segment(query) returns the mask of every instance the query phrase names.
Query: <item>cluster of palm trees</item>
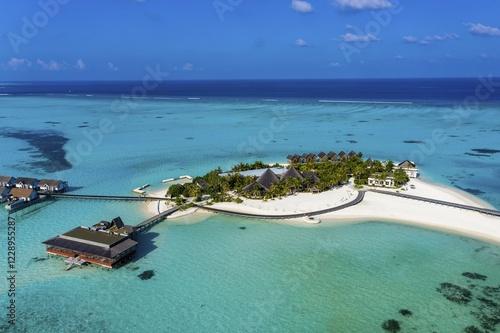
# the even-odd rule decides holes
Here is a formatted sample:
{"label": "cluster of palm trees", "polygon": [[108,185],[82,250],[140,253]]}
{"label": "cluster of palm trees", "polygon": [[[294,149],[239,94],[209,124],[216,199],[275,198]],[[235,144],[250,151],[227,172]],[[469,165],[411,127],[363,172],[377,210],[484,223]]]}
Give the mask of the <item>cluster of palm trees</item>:
{"label": "cluster of palm trees", "polygon": [[[409,180],[404,170],[400,169],[393,170],[394,164],[391,160],[384,163],[378,160],[363,160],[362,152],[346,160],[331,162],[311,162],[293,164],[293,168],[306,177],[288,177],[275,182],[267,190],[256,182],[257,176],[243,176],[238,172],[250,170],[269,168],[269,164],[259,161],[249,164],[240,163],[234,166],[230,173],[221,176],[223,171],[219,168],[211,171],[204,176],[195,178],[192,183],[171,185],[167,193],[173,197],[194,197],[201,201],[201,195],[209,195],[214,202],[229,201],[235,199],[227,193],[233,191],[250,197],[267,199],[289,195],[297,192],[314,190],[324,191],[330,188],[341,185],[351,177],[355,177],[355,184],[364,185],[368,183],[368,177],[376,173],[378,177],[385,178],[390,174],[394,176],[396,186],[400,186]],[[204,189],[196,183],[198,179],[203,179],[207,185]],[[255,182],[251,191],[243,193],[242,189]]]}

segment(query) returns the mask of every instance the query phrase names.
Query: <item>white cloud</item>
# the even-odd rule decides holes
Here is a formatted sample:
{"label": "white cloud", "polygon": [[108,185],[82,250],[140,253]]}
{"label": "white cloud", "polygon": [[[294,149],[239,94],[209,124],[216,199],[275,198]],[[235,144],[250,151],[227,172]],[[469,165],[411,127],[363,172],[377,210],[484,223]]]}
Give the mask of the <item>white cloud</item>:
{"label": "white cloud", "polygon": [[407,42],[408,43],[415,43],[419,42],[418,38],[417,38],[413,36],[405,36],[404,38],[403,36],[403,41]]}
{"label": "white cloud", "polygon": [[334,3],[343,8],[353,9],[357,10],[372,9],[379,9],[388,8],[392,6],[392,4],[387,0],[334,0]]}
{"label": "white cloud", "polygon": [[394,59],[401,60],[405,58],[401,55],[399,54],[395,56],[394,55]]}
{"label": "white cloud", "polygon": [[108,62],[108,68],[113,71],[119,71],[120,69],[111,62]]}
{"label": "white cloud", "polygon": [[194,65],[191,63],[187,63],[183,65],[182,69],[186,71],[190,71],[194,70]]}
{"label": "white cloud", "polygon": [[489,54],[485,53],[482,53],[478,56],[483,59],[488,59],[490,58]]}
{"label": "white cloud", "polygon": [[329,67],[336,68],[342,67],[341,66],[341,64],[337,62],[330,62]]}
{"label": "white cloud", "polygon": [[84,70],[85,68],[85,64],[82,59],[78,59],[76,62],[75,66],[74,67],[79,70]]}
{"label": "white cloud", "polygon": [[447,34],[442,35],[426,36],[424,40],[431,41],[443,41],[447,40],[458,39],[460,38],[459,35],[458,35],[454,33],[448,34],[450,33],[445,33]]}
{"label": "white cloud", "polygon": [[31,66],[31,62],[29,60],[22,58],[17,58],[13,57],[9,60],[8,65],[8,67],[11,69],[16,70],[24,66],[29,67]]}
{"label": "white cloud", "polygon": [[404,42],[409,43],[427,45],[431,43],[429,42],[440,42],[444,41],[449,40],[459,39],[461,37],[457,34],[453,33],[447,33],[443,35],[439,35],[427,36],[425,38],[421,39],[418,38],[410,35],[411,36],[405,36],[402,38]]}
{"label": "white cloud", "polygon": [[36,64],[38,64],[43,70],[56,71],[60,70],[61,69],[61,65],[55,61],[53,60],[48,61],[50,62],[46,62],[40,59],[37,59]]}
{"label": "white cloud", "polygon": [[297,11],[303,13],[309,13],[313,11],[313,7],[312,6],[309,2],[305,1],[297,0],[292,0],[292,8]]}
{"label": "white cloud", "polygon": [[341,35],[343,41],[346,42],[364,42],[379,41],[379,39],[373,35],[372,34],[362,35],[356,35],[348,32],[347,34]]}
{"label": "white cloud", "polygon": [[295,45],[299,47],[305,47],[309,45],[310,44],[306,43],[303,39],[297,39],[294,44]]}
{"label": "white cloud", "polygon": [[473,24],[475,23],[466,23],[465,25],[469,27],[468,32],[472,34],[472,35],[487,36],[500,36],[500,29],[496,27],[487,26],[479,23]]}

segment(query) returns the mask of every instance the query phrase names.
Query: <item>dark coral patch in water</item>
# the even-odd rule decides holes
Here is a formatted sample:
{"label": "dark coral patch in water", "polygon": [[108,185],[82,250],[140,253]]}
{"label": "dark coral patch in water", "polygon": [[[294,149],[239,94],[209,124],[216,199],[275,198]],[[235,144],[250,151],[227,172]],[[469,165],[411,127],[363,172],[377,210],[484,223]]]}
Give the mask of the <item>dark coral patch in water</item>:
{"label": "dark coral patch in water", "polygon": [[467,333],[483,333],[483,331],[482,331],[478,328],[474,326],[467,326],[469,327],[464,328],[464,332]]}
{"label": "dark coral patch in water", "polygon": [[411,315],[414,313],[411,313],[413,312],[407,309],[402,309],[398,311],[400,312],[399,313],[404,316],[407,317],[413,316]]}
{"label": "dark coral patch in water", "polygon": [[470,302],[472,298],[472,294],[469,290],[453,284],[445,282],[447,283],[441,283],[439,288],[435,289],[439,292],[447,299],[458,304],[465,305]]}
{"label": "dark coral patch in water", "polygon": [[404,141],[403,142],[403,143],[412,144],[420,144],[424,142],[420,140],[406,140]]}
{"label": "dark coral patch in water", "polygon": [[247,228],[245,227],[239,227],[239,229],[244,230]]}
{"label": "dark coral patch in water", "polygon": [[388,319],[390,320],[386,320],[382,325],[382,328],[386,331],[396,333],[394,332],[399,332],[401,329],[400,322],[394,319]]}
{"label": "dark coral patch in water", "polygon": [[488,286],[483,288],[483,293],[487,296],[495,299],[498,301],[500,301],[500,285],[497,287]]}
{"label": "dark coral patch in water", "polygon": [[477,153],[484,154],[491,154],[500,153],[500,150],[494,149],[470,149],[473,151]]}
{"label": "dark coral patch in water", "polygon": [[138,275],[138,277],[142,280],[148,280],[152,278],[155,275],[154,270],[147,270]]}
{"label": "dark coral patch in water", "polygon": [[35,161],[26,163],[27,166],[43,169],[46,173],[50,173],[69,169],[73,166],[66,159],[66,154],[63,147],[68,141],[67,137],[62,136],[60,132],[49,130],[34,131],[28,130],[22,130],[10,128],[0,128],[0,135],[7,138],[13,138],[22,140],[28,143],[34,149],[30,156],[34,158],[43,158],[43,161]]}
{"label": "dark coral patch in water", "polygon": [[485,281],[487,278],[487,276],[477,273],[465,272],[461,274],[468,278],[472,279]]}

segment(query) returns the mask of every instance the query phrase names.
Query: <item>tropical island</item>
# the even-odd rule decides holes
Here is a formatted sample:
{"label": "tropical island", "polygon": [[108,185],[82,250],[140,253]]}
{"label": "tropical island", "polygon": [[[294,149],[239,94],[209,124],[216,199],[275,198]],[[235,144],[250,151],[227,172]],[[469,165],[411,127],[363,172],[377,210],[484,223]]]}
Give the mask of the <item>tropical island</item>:
{"label": "tropical island", "polygon": [[251,163],[239,163],[226,173],[219,167],[204,175],[169,184],[168,188],[158,191],[150,196],[172,198],[169,204],[152,203],[148,205],[148,214],[157,214],[174,206],[182,206],[172,217],[186,216],[193,213],[202,214],[223,213],[260,218],[271,218],[304,225],[304,217],[319,216],[324,223],[335,223],[381,221],[409,224],[461,235],[500,244],[500,220],[494,207],[464,191],[424,181],[419,178],[419,170],[413,161],[395,162],[365,159],[362,153],[331,153],[288,155],[288,163],[270,164],[259,161]]}
{"label": "tropical island", "polygon": [[170,186],[166,195],[175,199],[178,205],[183,203],[182,198],[194,198],[199,203],[203,197],[209,197],[212,203],[233,201],[241,202],[240,195],[247,198],[267,200],[300,193],[308,192],[319,193],[346,184],[352,176],[357,188],[363,188],[363,185],[376,184],[385,187],[394,187],[398,188],[406,184],[412,175],[416,179],[418,170],[413,162],[405,161],[396,165],[390,160],[386,162],[369,158],[364,161],[362,152],[357,153],[353,152],[347,154],[342,151],[338,155],[333,152],[326,154],[322,152],[318,154],[288,155],[288,164],[267,164],[261,161],[256,161],[252,163],[240,163],[236,165],[228,172],[223,172],[220,167],[202,176],[194,178],[192,182]]}

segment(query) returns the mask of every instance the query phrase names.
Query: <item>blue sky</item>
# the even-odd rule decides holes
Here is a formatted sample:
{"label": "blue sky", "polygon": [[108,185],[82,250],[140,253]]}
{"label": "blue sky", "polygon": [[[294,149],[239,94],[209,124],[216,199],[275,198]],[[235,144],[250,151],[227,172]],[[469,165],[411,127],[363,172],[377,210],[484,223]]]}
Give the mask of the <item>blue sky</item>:
{"label": "blue sky", "polygon": [[105,0],[98,1],[66,0],[15,1],[0,0],[0,80],[106,80],[143,79],[147,66],[169,72],[171,79],[344,78],[443,77],[475,77],[481,75],[500,76],[500,2],[496,0],[417,0],[288,0],[284,1],[254,0]]}

